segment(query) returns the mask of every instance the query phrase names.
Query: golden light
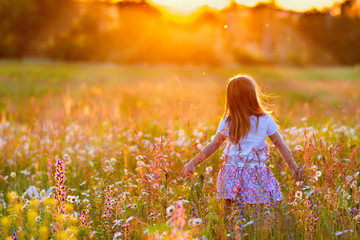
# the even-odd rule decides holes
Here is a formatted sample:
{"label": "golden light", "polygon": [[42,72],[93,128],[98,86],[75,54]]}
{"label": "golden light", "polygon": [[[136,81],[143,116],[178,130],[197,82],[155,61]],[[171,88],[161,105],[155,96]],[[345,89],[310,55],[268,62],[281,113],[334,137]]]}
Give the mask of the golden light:
{"label": "golden light", "polygon": [[[192,13],[200,8],[205,5],[211,8],[214,8],[219,10],[229,5],[232,0],[149,0],[154,4],[159,6],[164,7],[164,10],[184,15]],[[274,2],[279,6],[285,9],[297,11],[304,11],[309,10],[313,8],[321,9],[325,7],[329,7],[336,3],[342,2],[344,0],[275,0]],[[271,2],[271,0],[268,1],[264,0],[235,0],[236,3],[247,6],[252,7],[256,5],[260,2]]]}
{"label": "golden light", "polygon": [[161,6],[168,7],[173,11],[179,11],[179,13],[190,13],[195,11],[205,5],[209,6],[211,8],[221,9],[229,5],[230,1],[231,0],[152,0],[152,2],[156,4]]}
{"label": "golden light", "polygon": [[259,3],[260,2],[267,2],[267,1],[251,0],[236,0],[235,2],[239,3],[237,4],[245,5],[251,7],[252,7]]}
{"label": "golden light", "polygon": [[340,0],[315,0],[317,1],[311,0],[300,0],[302,1],[296,0],[277,0],[276,3],[283,8],[286,9],[298,11],[305,11],[314,8],[321,9],[325,7],[329,7],[333,5],[335,3],[339,3],[344,1]]}

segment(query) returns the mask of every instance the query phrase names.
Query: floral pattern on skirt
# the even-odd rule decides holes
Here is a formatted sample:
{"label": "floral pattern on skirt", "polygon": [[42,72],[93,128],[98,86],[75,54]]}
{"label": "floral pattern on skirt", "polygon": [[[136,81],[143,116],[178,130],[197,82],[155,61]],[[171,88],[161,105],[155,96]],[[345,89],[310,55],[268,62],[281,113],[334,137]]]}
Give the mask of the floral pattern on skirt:
{"label": "floral pattern on skirt", "polygon": [[240,167],[232,165],[228,165],[224,164],[220,170],[218,175],[217,182],[218,198],[233,199],[239,198],[246,202],[250,204],[267,203],[283,200],[282,194],[278,183],[276,179],[268,167]]}

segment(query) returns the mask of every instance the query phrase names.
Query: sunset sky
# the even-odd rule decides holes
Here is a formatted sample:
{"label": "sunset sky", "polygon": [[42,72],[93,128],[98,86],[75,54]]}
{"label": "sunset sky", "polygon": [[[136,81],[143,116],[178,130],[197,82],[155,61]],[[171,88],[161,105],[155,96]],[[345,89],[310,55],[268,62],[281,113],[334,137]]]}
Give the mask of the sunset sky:
{"label": "sunset sky", "polygon": [[[213,8],[221,9],[229,4],[230,0],[151,0],[154,4],[166,7],[173,11],[177,11],[180,13],[190,13],[203,6],[203,5],[207,5]],[[286,9],[298,11],[303,11],[308,10],[314,7],[320,9],[331,6],[334,2],[343,2],[340,0],[276,0],[276,3],[283,8]],[[249,6],[253,6],[261,1],[255,0],[236,0],[237,3]],[[266,2],[265,0],[260,2]]]}

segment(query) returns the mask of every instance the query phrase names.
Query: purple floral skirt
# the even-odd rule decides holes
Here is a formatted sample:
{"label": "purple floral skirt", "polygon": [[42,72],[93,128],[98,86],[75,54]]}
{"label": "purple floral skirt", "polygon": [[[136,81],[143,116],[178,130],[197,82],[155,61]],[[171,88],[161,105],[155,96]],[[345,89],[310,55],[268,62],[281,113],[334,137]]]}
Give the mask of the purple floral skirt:
{"label": "purple floral skirt", "polygon": [[265,203],[269,203],[283,200],[282,194],[278,183],[274,176],[268,167],[240,167],[232,165],[228,165],[224,164],[220,170],[218,175],[217,182],[218,198],[231,199],[235,199],[240,198],[244,202],[251,204]]}

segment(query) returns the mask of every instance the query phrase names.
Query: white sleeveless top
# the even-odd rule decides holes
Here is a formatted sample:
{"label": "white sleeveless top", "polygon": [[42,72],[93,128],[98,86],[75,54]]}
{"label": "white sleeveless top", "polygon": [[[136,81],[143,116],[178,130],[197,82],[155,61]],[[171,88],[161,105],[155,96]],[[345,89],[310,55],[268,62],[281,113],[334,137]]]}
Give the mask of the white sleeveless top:
{"label": "white sleeveless top", "polygon": [[[259,122],[257,132],[256,129],[256,124],[257,120],[256,116],[252,115],[251,114],[250,119],[251,126],[248,134],[245,138],[241,140],[240,144],[233,144],[228,138],[227,144],[224,150],[221,158],[225,161],[224,164],[234,165],[240,167],[265,167],[265,162],[269,161],[269,154],[268,147],[266,143],[266,136],[276,133],[279,129],[278,125],[274,122],[273,118],[269,115],[263,115],[258,118]],[[226,122],[227,116],[222,118],[217,129],[217,133],[221,133],[227,137],[229,137],[229,127]]]}

